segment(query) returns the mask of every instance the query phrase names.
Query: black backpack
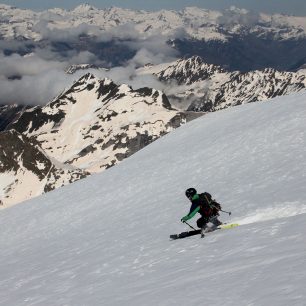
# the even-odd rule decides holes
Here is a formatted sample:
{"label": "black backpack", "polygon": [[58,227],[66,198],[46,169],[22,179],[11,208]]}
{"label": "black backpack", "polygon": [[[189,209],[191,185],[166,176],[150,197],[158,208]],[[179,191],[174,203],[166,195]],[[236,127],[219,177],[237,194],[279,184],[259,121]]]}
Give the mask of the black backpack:
{"label": "black backpack", "polygon": [[205,192],[200,194],[199,193],[200,205],[200,213],[205,216],[212,216],[219,215],[219,210],[221,210],[221,205],[214,200],[213,200],[211,195],[209,193]]}

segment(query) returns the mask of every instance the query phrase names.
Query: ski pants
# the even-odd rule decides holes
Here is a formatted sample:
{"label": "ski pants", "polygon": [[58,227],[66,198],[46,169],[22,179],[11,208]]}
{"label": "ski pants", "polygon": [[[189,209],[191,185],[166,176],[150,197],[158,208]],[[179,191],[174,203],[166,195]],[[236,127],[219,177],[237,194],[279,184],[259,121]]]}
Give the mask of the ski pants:
{"label": "ski pants", "polygon": [[209,218],[203,216],[197,220],[197,226],[200,228],[204,228],[208,225],[206,224],[210,222],[216,227],[222,224],[222,222],[218,220],[218,216],[213,216]]}

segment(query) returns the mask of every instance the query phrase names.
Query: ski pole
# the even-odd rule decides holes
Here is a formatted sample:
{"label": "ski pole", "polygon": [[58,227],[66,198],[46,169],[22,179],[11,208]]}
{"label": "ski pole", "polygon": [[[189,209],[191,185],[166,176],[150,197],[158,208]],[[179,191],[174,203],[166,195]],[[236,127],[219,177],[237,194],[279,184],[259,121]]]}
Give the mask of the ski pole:
{"label": "ski pole", "polygon": [[231,213],[232,212],[229,212],[225,211],[221,209],[219,210],[225,213],[229,214],[230,217]]}
{"label": "ski pole", "polygon": [[188,225],[188,226],[194,230],[197,230],[195,228],[190,225],[190,224],[185,221],[183,222]]}

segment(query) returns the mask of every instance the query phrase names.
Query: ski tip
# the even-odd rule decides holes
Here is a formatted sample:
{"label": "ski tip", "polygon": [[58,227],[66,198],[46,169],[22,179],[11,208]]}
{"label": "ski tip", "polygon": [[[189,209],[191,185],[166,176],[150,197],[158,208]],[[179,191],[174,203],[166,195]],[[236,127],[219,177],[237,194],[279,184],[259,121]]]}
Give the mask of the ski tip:
{"label": "ski tip", "polygon": [[228,229],[233,228],[239,226],[239,224],[237,223],[233,223],[231,224],[226,224],[220,225],[220,229]]}

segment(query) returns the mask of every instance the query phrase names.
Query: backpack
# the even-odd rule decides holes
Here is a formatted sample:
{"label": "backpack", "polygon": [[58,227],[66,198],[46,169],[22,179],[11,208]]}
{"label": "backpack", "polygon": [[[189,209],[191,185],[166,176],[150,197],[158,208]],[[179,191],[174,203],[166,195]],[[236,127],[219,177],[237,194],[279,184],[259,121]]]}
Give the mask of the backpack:
{"label": "backpack", "polygon": [[219,210],[221,209],[221,205],[214,200],[213,200],[211,195],[209,193],[205,192],[200,194],[199,193],[200,205],[200,214],[206,217],[209,217],[219,215]]}

